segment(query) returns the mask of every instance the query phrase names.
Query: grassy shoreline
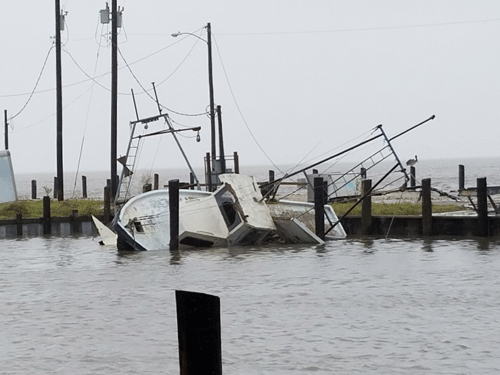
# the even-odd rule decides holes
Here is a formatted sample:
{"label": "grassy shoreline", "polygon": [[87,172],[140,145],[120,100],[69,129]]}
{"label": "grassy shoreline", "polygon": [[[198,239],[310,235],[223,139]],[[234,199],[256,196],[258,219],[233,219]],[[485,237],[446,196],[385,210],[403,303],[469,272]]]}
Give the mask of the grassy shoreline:
{"label": "grassy shoreline", "polygon": [[[71,216],[73,210],[77,210],[80,215],[86,216],[103,214],[103,201],[98,199],[69,199],[64,201],[51,200],[51,216],[60,217],[64,217]],[[43,217],[43,200],[19,200],[18,202],[0,204],[0,219],[10,219],[15,218],[17,214],[21,214],[25,218],[38,218]],[[421,204],[405,203],[372,203],[372,216],[393,216],[397,215],[404,216],[408,216],[421,215],[422,208]],[[437,213],[446,212],[451,212],[463,210],[463,206],[451,204],[439,204],[433,206],[433,212]],[[333,207],[338,216],[342,216],[347,210],[351,208],[353,203],[334,203]],[[361,215],[361,205],[358,205],[349,215]]]}
{"label": "grassy shoreline", "polygon": [[[94,215],[103,215],[103,200],[81,199],[69,199],[64,201],[51,200],[51,204],[50,208],[51,212],[51,216],[58,217],[67,217],[71,216],[73,210],[78,210],[79,215],[87,216]],[[22,214],[23,218],[38,218],[43,217],[43,200],[20,200],[13,203],[6,203],[0,204],[0,220],[16,218],[17,214]]]}

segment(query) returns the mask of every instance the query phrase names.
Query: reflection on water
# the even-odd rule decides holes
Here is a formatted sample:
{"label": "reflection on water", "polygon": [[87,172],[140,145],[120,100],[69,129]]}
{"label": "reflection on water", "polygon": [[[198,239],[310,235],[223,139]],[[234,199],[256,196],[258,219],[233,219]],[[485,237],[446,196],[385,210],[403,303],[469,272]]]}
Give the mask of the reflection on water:
{"label": "reflection on water", "polygon": [[344,374],[348,373],[425,374],[471,373],[496,374],[500,369],[499,321],[497,316],[500,305],[500,244],[495,240],[443,240],[354,239],[330,242],[323,246],[284,246],[242,247],[170,252],[119,253],[113,248],[100,246],[90,238],[38,238],[2,241],[0,268],[0,298],[2,302],[0,346],[3,374],[99,373],[134,374],[178,374],[178,355],[174,290],[179,289],[214,294],[221,298],[224,374]]}

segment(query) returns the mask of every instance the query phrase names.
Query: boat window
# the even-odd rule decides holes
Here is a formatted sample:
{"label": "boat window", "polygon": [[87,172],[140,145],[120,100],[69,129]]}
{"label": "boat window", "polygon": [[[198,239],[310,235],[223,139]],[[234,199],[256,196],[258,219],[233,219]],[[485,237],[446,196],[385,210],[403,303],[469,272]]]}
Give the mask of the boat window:
{"label": "boat window", "polygon": [[141,223],[142,222],[136,221],[134,221],[134,225],[136,232],[143,233],[144,231],[144,229]]}
{"label": "boat window", "polygon": [[222,190],[215,195],[216,201],[221,212],[227,227],[228,227],[229,232],[242,222],[240,215],[234,210],[233,196],[226,191]]}

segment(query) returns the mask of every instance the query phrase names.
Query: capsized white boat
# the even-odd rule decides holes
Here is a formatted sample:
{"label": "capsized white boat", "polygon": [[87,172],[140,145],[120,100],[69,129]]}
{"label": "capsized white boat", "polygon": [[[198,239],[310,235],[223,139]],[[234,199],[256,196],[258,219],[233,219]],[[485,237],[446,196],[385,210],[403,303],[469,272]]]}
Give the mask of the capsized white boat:
{"label": "capsized white boat", "polygon": [[[271,215],[277,228],[277,232],[281,239],[289,243],[311,243],[322,244],[325,242],[315,234],[315,212],[313,203],[292,201],[288,200],[280,200],[276,202],[267,204]],[[325,227],[328,227],[335,223],[339,220],[331,205],[324,205],[324,213]],[[333,229],[328,239],[341,238],[346,238],[346,232],[340,223],[333,228]]]}
{"label": "capsized white boat", "polygon": [[[222,183],[221,187],[214,192],[179,189],[179,242],[182,247],[190,246],[201,247],[258,244],[271,234],[275,232],[276,228],[267,206],[263,201],[258,185],[253,177],[236,174],[224,174],[219,176]],[[132,250],[151,250],[168,249],[170,240],[169,205],[169,195],[168,190],[156,190],[141,194],[129,200],[120,210],[113,223],[113,227],[118,237],[118,248]]]}

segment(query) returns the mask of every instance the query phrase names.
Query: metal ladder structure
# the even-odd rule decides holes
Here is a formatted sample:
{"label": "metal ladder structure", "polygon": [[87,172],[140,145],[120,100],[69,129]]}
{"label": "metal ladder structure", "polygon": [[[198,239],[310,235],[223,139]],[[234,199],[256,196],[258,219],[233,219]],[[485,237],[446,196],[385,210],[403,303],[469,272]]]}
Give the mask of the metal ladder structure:
{"label": "metal ladder structure", "polygon": [[[130,187],[137,159],[137,156],[141,139],[146,137],[167,134],[172,134],[180,149],[187,163],[189,168],[195,179],[195,180],[199,190],[200,186],[199,181],[184,152],[177,138],[175,133],[185,131],[192,131],[199,132],[202,127],[197,127],[181,129],[174,129],[167,114],[161,114],[159,115],[134,121],[131,122],[131,133],[127,150],[126,155],[117,160],[124,166],[119,180],[117,191],[115,198],[115,206],[122,204],[130,197]],[[138,123],[145,124],[158,120],[164,118],[169,128],[143,135],[135,135],[136,127]]]}
{"label": "metal ladder structure", "polygon": [[141,123],[144,124],[155,121],[166,115],[160,115],[148,118],[130,122],[131,132],[126,154],[118,159],[118,162],[123,166],[118,185],[117,192],[115,198],[115,204],[120,204],[125,202],[129,198],[130,188],[139,150],[140,142],[143,136],[136,136],[135,133],[137,124]]}

